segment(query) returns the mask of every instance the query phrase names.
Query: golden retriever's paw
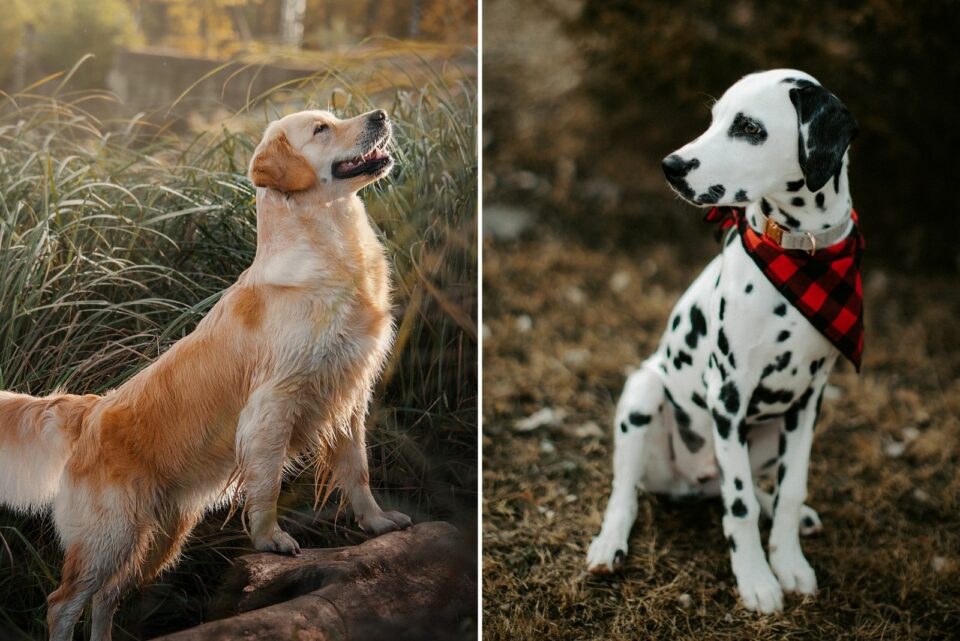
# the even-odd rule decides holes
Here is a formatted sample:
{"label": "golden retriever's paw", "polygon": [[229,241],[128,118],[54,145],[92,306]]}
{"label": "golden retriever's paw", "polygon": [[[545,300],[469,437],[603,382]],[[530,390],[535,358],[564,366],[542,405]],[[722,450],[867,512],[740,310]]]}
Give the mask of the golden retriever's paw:
{"label": "golden retriever's paw", "polygon": [[300,546],[294,538],[282,530],[278,528],[271,534],[254,541],[254,546],[258,551],[265,552],[272,552],[294,556],[299,556],[300,552]]}
{"label": "golden retriever's paw", "polygon": [[381,512],[371,517],[362,517],[357,519],[360,526],[364,531],[379,535],[391,531],[406,529],[412,524],[411,519],[404,514],[396,511],[391,511],[387,512]]}

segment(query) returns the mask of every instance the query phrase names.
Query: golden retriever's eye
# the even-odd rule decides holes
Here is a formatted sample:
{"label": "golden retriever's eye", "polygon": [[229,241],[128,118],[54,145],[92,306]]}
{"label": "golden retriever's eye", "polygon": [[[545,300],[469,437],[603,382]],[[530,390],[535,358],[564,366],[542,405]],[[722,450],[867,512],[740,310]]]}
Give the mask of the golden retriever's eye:
{"label": "golden retriever's eye", "polygon": [[329,126],[326,124],[316,124],[314,130],[314,135],[316,135],[329,129]]}

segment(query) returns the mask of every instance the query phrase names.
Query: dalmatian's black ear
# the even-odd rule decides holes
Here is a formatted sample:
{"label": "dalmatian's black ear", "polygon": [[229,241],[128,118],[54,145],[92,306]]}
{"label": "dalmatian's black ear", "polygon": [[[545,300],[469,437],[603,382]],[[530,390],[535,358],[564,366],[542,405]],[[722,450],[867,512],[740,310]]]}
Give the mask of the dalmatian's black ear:
{"label": "dalmatian's black ear", "polygon": [[799,160],[807,188],[812,191],[818,191],[840,170],[844,153],[859,131],[857,122],[843,103],[834,95],[818,84],[807,83],[790,89],[789,95],[798,115],[799,143]]}

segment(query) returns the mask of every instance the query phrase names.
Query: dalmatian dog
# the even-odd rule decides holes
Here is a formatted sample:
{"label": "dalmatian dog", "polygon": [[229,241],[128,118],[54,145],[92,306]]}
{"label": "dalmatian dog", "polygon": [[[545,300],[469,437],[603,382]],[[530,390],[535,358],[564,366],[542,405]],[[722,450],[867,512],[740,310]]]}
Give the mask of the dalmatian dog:
{"label": "dalmatian dog", "polygon": [[[784,592],[815,595],[817,588],[816,574],[802,552],[799,535],[817,532],[823,527],[816,512],[806,505],[808,464],[814,430],[827,378],[840,352],[768,280],[730,230],[722,250],[682,296],[671,315],[657,351],[629,376],[616,409],[612,491],[599,535],[591,542],[586,560],[589,572],[610,573],[623,564],[638,506],[637,489],[676,498],[721,496],[725,510],[722,524],[741,601],[748,610],[769,614],[782,609]],[[854,228],[847,176],[847,148],[857,132],[857,124],[843,104],[809,75],[800,71],[782,69],[750,74],[737,82],[712,106],[712,123],[703,134],[664,159],[662,167],[670,185],[684,200],[698,206],[743,206],[747,223],[758,232],[771,227],[783,234],[783,248],[812,252],[844,239]],[[761,513],[772,519],[767,563],[761,541],[758,520]],[[761,490],[755,483],[764,477],[775,483],[773,494]]]}

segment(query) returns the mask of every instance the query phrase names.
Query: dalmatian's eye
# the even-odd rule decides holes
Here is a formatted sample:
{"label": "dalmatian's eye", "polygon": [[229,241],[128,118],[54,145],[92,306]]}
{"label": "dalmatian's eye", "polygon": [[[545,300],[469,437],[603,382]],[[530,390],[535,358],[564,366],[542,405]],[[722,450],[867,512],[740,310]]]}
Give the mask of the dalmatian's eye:
{"label": "dalmatian's eye", "polygon": [[326,124],[316,124],[314,130],[314,135],[316,135],[329,129],[329,126]]}
{"label": "dalmatian's eye", "polygon": [[755,135],[760,132],[760,128],[757,124],[752,122],[749,122],[744,125],[744,132],[751,135]]}

